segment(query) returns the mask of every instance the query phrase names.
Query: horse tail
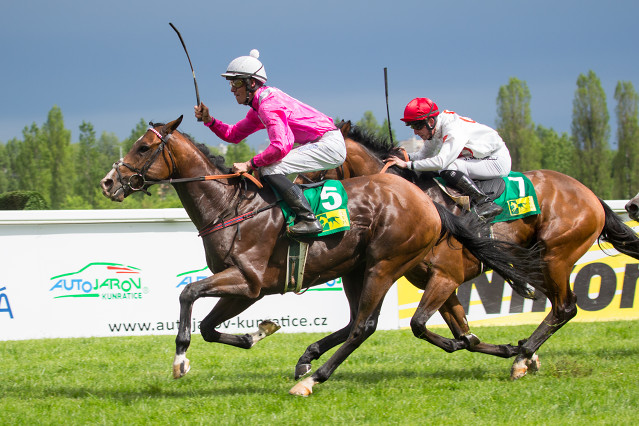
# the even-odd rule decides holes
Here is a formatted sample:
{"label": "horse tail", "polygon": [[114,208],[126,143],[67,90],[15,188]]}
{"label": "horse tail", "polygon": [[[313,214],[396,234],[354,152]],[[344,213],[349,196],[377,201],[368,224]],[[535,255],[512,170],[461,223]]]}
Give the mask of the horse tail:
{"label": "horse tail", "polygon": [[455,215],[439,204],[435,202],[442,224],[442,230],[441,239],[453,236],[481,262],[489,269],[493,270],[505,279],[517,293],[531,298],[529,285],[536,287],[543,286],[543,273],[542,246],[538,244],[527,248],[511,242],[480,236],[486,225],[479,217],[473,214],[466,214],[462,216]]}
{"label": "horse tail", "polygon": [[605,222],[604,227],[599,237],[599,246],[602,240],[609,243],[619,252],[639,260],[639,238],[632,228],[626,225],[620,218],[603,200],[599,199],[605,213]]}

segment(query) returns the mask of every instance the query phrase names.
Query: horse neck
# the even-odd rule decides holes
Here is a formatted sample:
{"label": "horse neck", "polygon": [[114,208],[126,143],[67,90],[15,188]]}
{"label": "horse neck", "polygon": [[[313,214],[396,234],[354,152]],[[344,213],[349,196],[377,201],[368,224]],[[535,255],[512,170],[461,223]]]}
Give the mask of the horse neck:
{"label": "horse neck", "polygon": [[351,177],[360,176],[366,176],[380,173],[385,163],[367,148],[359,143],[350,141],[347,145],[347,157],[345,161],[345,165],[348,169]]}
{"label": "horse neck", "polygon": [[[195,226],[199,229],[217,219],[225,209],[231,205],[238,191],[237,185],[230,184],[228,179],[220,179],[182,183],[174,183],[173,185],[185,209]],[[191,143],[183,143],[178,149],[172,148],[172,152],[175,160],[177,173],[172,177],[176,178],[196,178],[202,176],[220,175],[225,174],[212,164],[206,156]]]}

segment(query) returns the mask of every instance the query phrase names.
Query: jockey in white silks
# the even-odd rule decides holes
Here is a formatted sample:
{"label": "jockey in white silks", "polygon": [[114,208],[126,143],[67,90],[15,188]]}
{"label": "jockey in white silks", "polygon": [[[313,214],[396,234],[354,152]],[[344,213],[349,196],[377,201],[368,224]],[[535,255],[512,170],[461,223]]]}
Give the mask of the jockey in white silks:
{"label": "jockey in white silks", "polygon": [[[477,187],[473,180],[484,180],[507,176],[511,170],[511,158],[506,144],[494,129],[451,111],[444,110],[440,112],[436,104],[428,98],[415,98],[406,106],[402,120],[413,129],[415,134],[424,140],[424,145],[421,150],[409,154],[409,162],[393,156],[386,160],[389,164],[417,171],[437,171],[446,183],[469,196],[477,214],[484,219],[489,221],[501,213],[502,209]],[[433,155],[432,145],[440,146],[439,151]]]}

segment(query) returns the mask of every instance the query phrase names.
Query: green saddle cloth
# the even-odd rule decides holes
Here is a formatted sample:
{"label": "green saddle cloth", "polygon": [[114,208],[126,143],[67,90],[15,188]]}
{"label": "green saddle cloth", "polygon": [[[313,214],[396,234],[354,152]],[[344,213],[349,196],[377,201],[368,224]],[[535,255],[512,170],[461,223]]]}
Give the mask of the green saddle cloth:
{"label": "green saddle cloth", "polygon": [[519,172],[511,172],[508,176],[503,178],[505,185],[505,191],[494,201],[503,208],[503,212],[492,221],[494,223],[514,220],[533,215],[539,214],[540,210],[534,186],[528,177]]}
{"label": "green saddle cloth", "polygon": [[[347,207],[347,194],[341,182],[336,180],[325,180],[321,186],[308,188],[304,188],[304,194],[312,208],[313,211],[323,227],[323,231],[314,236],[324,236],[350,229],[350,219]],[[295,214],[285,202],[280,200],[279,204],[284,215],[287,226],[293,225]]]}

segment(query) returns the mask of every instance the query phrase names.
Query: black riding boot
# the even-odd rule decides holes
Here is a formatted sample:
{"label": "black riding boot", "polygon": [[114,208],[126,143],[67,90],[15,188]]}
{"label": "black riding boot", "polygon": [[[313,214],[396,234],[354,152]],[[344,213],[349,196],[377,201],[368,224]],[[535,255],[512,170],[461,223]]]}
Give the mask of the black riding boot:
{"label": "black riding boot", "polygon": [[485,193],[483,193],[469,177],[463,173],[455,170],[440,170],[440,176],[450,185],[456,188],[469,196],[474,206],[475,211],[478,216],[487,221],[490,221],[503,212],[503,209],[492,201]]}
{"label": "black riding boot", "polygon": [[295,236],[321,233],[320,232],[324,229],[315,216],[309,203],[300,187],[289,180],[281,174],[263,176],[270,186],[275,189],[296,215],[294,225],[288,228],[288,233]]}

